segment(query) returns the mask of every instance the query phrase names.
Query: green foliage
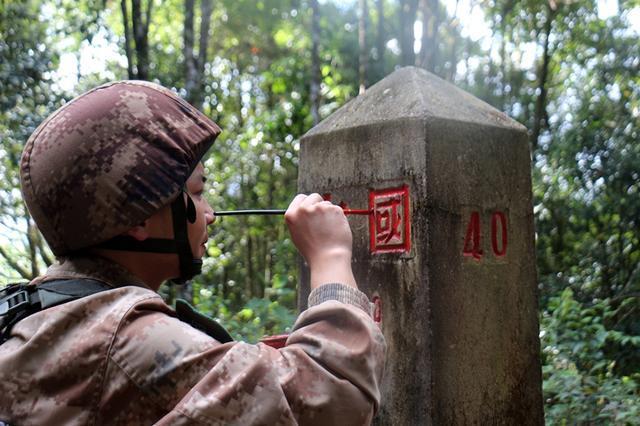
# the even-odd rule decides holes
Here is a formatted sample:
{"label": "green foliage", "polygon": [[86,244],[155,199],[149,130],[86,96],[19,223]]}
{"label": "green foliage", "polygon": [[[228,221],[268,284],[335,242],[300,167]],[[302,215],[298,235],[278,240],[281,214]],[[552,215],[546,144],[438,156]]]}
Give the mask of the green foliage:
{"label": "green foliage", "polygon": [[254,343],[264,336],[281,334],[290,332],[296,316],[293,310],[287,307],[294,303],[295,292],[285,287],[283,281],[275,279],[276,285],[271,288],[270,295],[264,298],[252,298],[240,309],[231,309],[234,304],[231,300],[226,300],[219,295],[214,293],[208,286],[194,284],[194,296],[193,300],[200,310],[212,316],[227,328],[234,338]]}
{"label": "green foliage", "polygon": [[[577,301],[571,289],[565,289],[560,295],[551,299],[541,321],[541,338],[544,384],[543,388],[546,410],[546,424],[586,424],[594,421],[600,424],[640,424],[640,372],[636,371],[629,375],[616,375],[616,361],[608,357],[612,345],[618,346],[621,351],[640,352],[640,336],[627,334],[607,327],[606,322],[618,314],[607,300],[598,301],[588,307]],[[632,299],[627,299],[620,307],[630,304]]]}
{"label": "green foliage", "polygon": [[[533,143],[532,167],[540,294],[542,354],[546,413],[549,424],[639,424],[640,328],[640,143],[640,46],[639,33],[629,22],[630,11],[640,6],[639,0],[619,0],[619,15],[600,20],[597,1],[492,0],[474,3],[485,15],[493,33],[489,44],[463,35],[460,17],[449,15],[443,1],[437,5],[439,23],[431,69],[525,124],[531,131],[539,123],[540,135]],[[208,40],[208,60],[204,69],[202,110],[225,129],[204,163],[211,187],[207,195],[215,210],[246,208],[285,208],[295,193],[300,137],[312,126],[310,91],[311,72],[311,9],[306,0],[215,0]],[[127,77],[120,1],[84,0],[0,0],[0,226],[0,275],[8,280],[35,275],[51,260],[17,192],[19,156],[25,141],[44,117],[70,97],[107,80]],[[193,300],[200,310],[219,319],[237,337],[254,341],[266,334],[280,334],[293,324],[295,308],[298,258],[281,217],[242,217],[220,219],[214,224],[202,275],[182,290],[163,286],[162,293],[170,301],[181,296]],[[358,93],[358,2],[320,1],[320,116],[325,117]],[[150,78],[185,94],[186,81],[183,34],[184,6],[183,0],[154,1],[149,30]],[[366,37],[370,63],[366,77],[369,86],[399,65],[400,53],[392,48],[400,37],[398,1],[385,0],[383,17],[371,1]],[[117,52],[99,71],[84,71],[85,50],[103,44]],[[60,75],[63,58],[77,59],[76,75]],[[546,80],[542,78],[544,44],[548,53]],[[69,94],[62,89],[62,78],[72,82],[77,81]],[[377,53],[378,40],[391,47]],[[384,32],[378,35],[377,22],[382,18]],[[198,28],[200,10],[194,11]]]}
{"label": "green foliage", "polygon": [[0,12],[0,109],[0,195],[0,244],[3,255],[0,259],[0,276],[9,280],[25,279],[37,274],[50,254],[42,245],[25,208],[19,190],[18,166],[24,142],[42,120],[59,105],[60,96],[51,88],[50,71],[56,66],[57,56],[48,47],[49,40],[38,2],[32,1],[3,3]]}

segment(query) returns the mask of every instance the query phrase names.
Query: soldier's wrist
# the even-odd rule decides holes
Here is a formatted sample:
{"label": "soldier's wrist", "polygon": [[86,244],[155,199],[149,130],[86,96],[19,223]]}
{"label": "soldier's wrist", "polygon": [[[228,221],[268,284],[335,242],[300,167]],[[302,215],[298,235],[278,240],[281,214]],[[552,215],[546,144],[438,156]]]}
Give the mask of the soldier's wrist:
{"label": "soldier's wrist", "polygon": [[367,296],[356,288],[339,283],[334,282],[332,283],[326,283],[313,290],[310,294],[308,300],[308,307],[310,308],[330,300],[334,300],[355,306],[361,309],[371,317],[372,307]]}
{"label": "soldier's wrist", "polygon": [[329,261],[318,264],[310,265],[310,285],[312,290],[328,283],[341,283],[347,286],[357,288],[356,281],[352,271],[350,259],[347,260],[343,259],[339,261]]}
{"label": "soldier's wrist", "polygon": [[329,267],[340,267],[349,266],[350,269],[352,252],[349,248],[343,247],[334,247],[325,249],[309,257],[308,262],[310,269],[319,269]]}

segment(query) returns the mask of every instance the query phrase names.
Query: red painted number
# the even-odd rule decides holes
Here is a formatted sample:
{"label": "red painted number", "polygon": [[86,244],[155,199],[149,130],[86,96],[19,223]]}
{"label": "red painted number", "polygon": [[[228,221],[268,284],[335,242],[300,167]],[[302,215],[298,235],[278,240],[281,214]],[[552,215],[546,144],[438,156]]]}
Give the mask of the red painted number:
{"label": "red painted number", "polygon": [[480,217],[479,212],[472,212],[467,228],[464,244],[463,254],[466,256],[472,257],[478,260],[482,257],[481,240],[481,236]]}
{"label": "red painted number", "polygon": [[[483,255],[481,240],[481,228],[480,213],[477,211],[472,212],[467,225],[463,248],[463,255],[467,257],[472,257],[477,260],[481,259]],[[504,212],[499,211],[493,213],[491,217],[491,242],[493,254],[497,257],[502,257],[506,255],[508,241],[507,220]]]}
{"label": "red painted number", "polygon": [[[499,257],[505,256],[507,248],[508,241],[507,234],[507,226],[506,217],[503,212],[494,212],[492,216],[491,223],[491,228],[492,248],[495,255]],[[501,240],[500,249],[498,242],[498,226],[500,229]]]}

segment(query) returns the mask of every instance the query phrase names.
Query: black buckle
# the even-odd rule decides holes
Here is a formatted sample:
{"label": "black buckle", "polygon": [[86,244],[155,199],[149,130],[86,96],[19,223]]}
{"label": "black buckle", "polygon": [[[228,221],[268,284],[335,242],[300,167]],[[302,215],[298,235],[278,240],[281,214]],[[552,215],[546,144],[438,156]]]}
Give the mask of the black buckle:
{"label": "black buckle", "polygon": [[24,290],[21,290],[16,292],[2,298],[2,302],[0,304],[0,316],[3,316],[11,314],[19,310],[24,306],[30,304],[30,299],[28,291]]}

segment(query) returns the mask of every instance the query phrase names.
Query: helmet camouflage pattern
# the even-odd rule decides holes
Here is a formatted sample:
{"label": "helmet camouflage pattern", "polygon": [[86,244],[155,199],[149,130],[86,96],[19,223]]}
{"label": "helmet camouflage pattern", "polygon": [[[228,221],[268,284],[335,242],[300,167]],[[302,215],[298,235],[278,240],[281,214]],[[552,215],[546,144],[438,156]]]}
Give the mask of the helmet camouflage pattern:
{"label": "helmet camouflage pattern", "polygon": [[169,90],[153,83],[138,81],[121,81],[100,86],[76,98],[56,111],[39,126],[27,142],[22,157],[20,171],[23,196],[31,214],[55,255],[60,256],[106,241],[141,223],[161,208],[173,201],[182,190],[187,179],[220,132],[220,128],[210,119]]}

